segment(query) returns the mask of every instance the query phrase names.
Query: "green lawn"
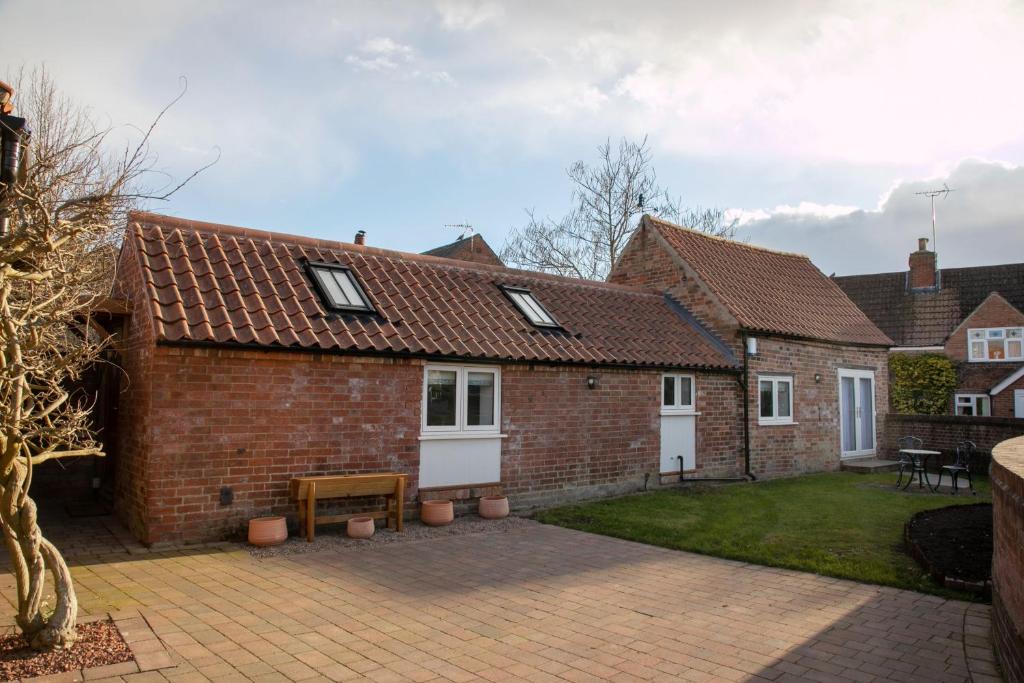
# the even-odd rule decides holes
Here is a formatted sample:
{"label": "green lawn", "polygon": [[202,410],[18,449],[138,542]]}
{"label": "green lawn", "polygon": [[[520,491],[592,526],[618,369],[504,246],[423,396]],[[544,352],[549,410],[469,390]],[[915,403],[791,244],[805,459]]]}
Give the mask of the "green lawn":
{"label": "green lawn", "polygon": [[655,545],[766,565],[809,571],[820,574],[962,598],[968,597],[935,584],[903,549],[903,525],[915,512],[949,505],[991,501],[988,480],[977,482],[978,496],[964,495],[903,493],[894,490],[895,474],[868,475],[832,472],[782,480],[691,489],[666,489],[644,494],[556,508],[538,513],[537,518],[543,522]]}

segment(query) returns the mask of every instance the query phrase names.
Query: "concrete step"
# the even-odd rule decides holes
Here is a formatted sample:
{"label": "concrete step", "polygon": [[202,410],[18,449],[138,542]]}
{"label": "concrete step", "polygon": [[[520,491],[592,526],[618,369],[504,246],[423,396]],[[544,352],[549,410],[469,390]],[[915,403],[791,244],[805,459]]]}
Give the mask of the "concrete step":
{"label": "concrete step", "polygon": [[870,473],[877,473],[894,471],[898,470],[899,463],[897,461],[874,458],[855,459],[841,462],[841,470],[846,471],[865,474]]}

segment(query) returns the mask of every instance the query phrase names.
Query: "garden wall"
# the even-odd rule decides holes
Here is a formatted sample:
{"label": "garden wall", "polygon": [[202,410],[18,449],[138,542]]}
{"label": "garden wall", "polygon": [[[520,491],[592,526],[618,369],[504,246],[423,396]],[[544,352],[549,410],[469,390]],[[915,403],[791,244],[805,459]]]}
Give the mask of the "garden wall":
{"label": "garden wall", "polygon": [[996,652],[1007,681],[1024,681],[1024,436],[1000,443],[993,451],[992,476],[994,547],[992,571],[993,577],[993,633]]}
{"label": "garden wall", "polygon": [[896,443],[899,438],[910,435],[921,438],[928,449],[943,451],[947,459],[959,443],[968,439],[976,444],[984,459],[978,463],[980,472],[987,469],[987,456],[998,443],[1024,434],[1024,419],[992,417],[979,417],[940,415],[908,415],[889,413],[887,420],[882,454],[894,457]]}

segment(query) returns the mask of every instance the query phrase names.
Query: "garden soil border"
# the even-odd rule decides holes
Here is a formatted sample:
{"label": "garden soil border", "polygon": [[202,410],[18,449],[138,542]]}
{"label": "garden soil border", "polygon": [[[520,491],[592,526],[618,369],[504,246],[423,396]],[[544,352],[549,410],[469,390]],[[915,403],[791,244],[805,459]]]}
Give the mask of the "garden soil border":
{"label": "garden soil border", "polygon": [[928,510],[924,510],[914,514],[904,525],[904,543],[908,552],[929,574],[936,582],[950,589],[963,591],[981,596],[987,599],[991,599],[992,582],[991,577],[983,581],[972,581],[945,575],[943,571],[934,565],[920,546],[912,537],[911,528],[915,520],[920,516],[934,513],[940,510],[947,510],[951,508],[971,508],[979,506],[991,507],[991,503],[977,503],[969,505],[954,505]]}

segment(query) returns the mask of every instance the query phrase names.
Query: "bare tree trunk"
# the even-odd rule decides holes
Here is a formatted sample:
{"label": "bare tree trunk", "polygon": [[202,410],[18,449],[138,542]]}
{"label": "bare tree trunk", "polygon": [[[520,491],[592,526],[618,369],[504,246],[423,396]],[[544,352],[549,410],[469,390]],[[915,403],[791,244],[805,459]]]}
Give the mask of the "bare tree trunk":
{"label": "bare tree trunk", "polygon": [[[54,546],[42,536],[35,502],[27,495],[28,467],[16,460],[3,480],[0,518],[6,531],[5,538],[17,584],[18,604],[17,624],[34,649],[57,649],[69,646],[76,640],[77,598],[66,562]],[[56,602],[51,613],[46,613],[46,605],[43,600],[47,567],[53,578]]]}

